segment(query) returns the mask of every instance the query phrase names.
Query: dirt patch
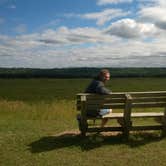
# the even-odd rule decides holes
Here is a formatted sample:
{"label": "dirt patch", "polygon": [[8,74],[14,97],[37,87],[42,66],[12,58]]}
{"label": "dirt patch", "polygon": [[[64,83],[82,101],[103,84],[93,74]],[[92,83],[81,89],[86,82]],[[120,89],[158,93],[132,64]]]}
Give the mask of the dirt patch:
{"label": "dirt patch", "polygon": [[55,137],[60,136],[62,136],[66,135],[70,136],[68,135],[73,136],[71,135],[75,136],[80,134],[80,131],[78,130],[66,130],[68,131],[61,132],[51,136],[57,136]]}
{"label": "dirt patch", "polygon": [[[69,136],[69,135],[72,136],[80,135],[80,131],[78,130],[69,130],[65,131],[58,133],[54,135],[51,136],[57,136],[55,137],[60,136],[66,136],[64,135]],[[121,134],[120,132],[100,132],[99,134],[103,136],[115,136]],[[85,135],[89,136],[95,134],[93,133],[88,133]]]}

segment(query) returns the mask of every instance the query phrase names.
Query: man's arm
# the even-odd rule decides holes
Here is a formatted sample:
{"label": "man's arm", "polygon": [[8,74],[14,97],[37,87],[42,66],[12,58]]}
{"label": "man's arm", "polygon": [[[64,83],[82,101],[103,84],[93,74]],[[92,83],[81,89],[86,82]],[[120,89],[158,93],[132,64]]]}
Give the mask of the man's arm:
{"label": "man's arm", "polygon": [[110,94],[112,92],[104,86],[104,83],[100,82],[97,87],[96,89],[96,93],[103,94]]}

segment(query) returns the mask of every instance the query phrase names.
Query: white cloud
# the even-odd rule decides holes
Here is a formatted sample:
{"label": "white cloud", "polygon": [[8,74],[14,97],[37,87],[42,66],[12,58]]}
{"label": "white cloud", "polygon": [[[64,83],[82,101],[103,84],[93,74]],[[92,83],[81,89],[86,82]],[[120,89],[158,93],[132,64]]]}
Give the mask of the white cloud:
{"label": "white cloud", "polygon": [[120,20],[116,22],[112,23],[112,24],[106,31],[106,33],[110,33],[109,34],[118,36],[124,38],[139,38],[150,37],[154,36],[158,32],[156,27],[152,24],[147,24],[137,23],[135,20],[131,19],[123,19],[121,20]]}
{"label": "white cloud", "polygon": [[47,52],[50,50],[58,49],[62,49],[62,51],[65,47],[79,47],[84,44],[91,43],[101,43],[113,41],[114,38],[110,37],[110,35],[104,35],[101,31],[94,28],[90,28],[86,27],[87,28],[81,28],[69,29],[66,27],[60,27],[59,29],[55,30],[47,29],[49,30],[44,31],[41,33],[37,33],[26,35],[20,35],[15,37],[11,37],[2,35],[0,37],[0,47],[3,49],[0,49],[0,56],[9,55],[28,55],[32,53],[37,52],[34,54],[38,55],[38,50],[41,53],[40,51],[47,50]]}
{"label": "white cloud", "polygon": [[[3,35],[0,35],[0,46],[4,48],[6,49],[4,50],[9,50],[8,55],[16,55],[23,51],[24,52],[25,50],[25,55],[27,50],[32,50],[30,49],[37,48],[38,46],[42,46],[40,45],[42,44],[35,39],[39,38],[39,35],[38,34],[33,34],[29,35],[20,35],[15,37],[11,37]],[[0,52],[0,57],[2,54],[2,49]],[[13,51],[14,49],[16,51]],[[10,51],[11,49],[12,51]]]}
{"label": "white cloud", "polygon": [[166,1],[164,0],[154,0],[155,3],[152,6],[142,7],[138,13],[139,19],[138,17],[139,21],[146,22],[154,23],[157,26],[162,29],[165,29],[166,31]]}
{"label": "white cloud", "polygon": [[149,8],[144,8],[138,12],[139,16],[142,20],[154,22],[162,20],[166,20],[166,10],[165,8],[157,7],[147,7]]}
{"label": "white cloud", "polygon": [[134,0],[97,0],[97,4],[100,5],[114,4],[123,3],[130,3]]}
{"label": "white cloud", "polygon": [[[135,67],[140,66],[138,67],[162,66],[163,68],[164,64],[163,61],[166,60],[166,56],[160,56],[162,51],[163,52],[162,54],[166,53],[166,51],[164,47],[165,43],[147,43],[128,41],[130,42],[121,42],[115,43],[111,45],[101,45],[93,47],[87,48],[78,48],[72,49],[66,53],[65,50],[61,53],[61,57],[57,57],[61,63],[61,58],[68,58],[67,63],[63,66],[68,67],[72,67],[73,65],[77,67],[83,66],[90,67],[88,66],[94,67],[98,66],[103,67],[125,67],[130,66]],[[58,64],[54,62],[54,66]],[[141,60],[144,59],[144,61]]]}
{"label": "white cloud", "polygon": [[[166,59],[166,49],[165,47],[166,37],[160,38],[152,42],[147,42],[140,40],[134,41],[136,40],[121,40],[109,34],[105,34],[102,30],[87,27],[85,28],[80,28],[70,29],[66,27],[62,27],[54,31],[50,29],[41,33],[37,33],[29,35],[20,35],[14,38],[7,36],[0,36],[0,65],[2,68],[4,64],[7,67],[34,67],[43,68],[66,67],[86,67],[94,67],[98,66],[103,67],[115,67],[144,66],[148,67],[152,66],[163,67]],[[136,22],[132,22],[127,24],[130,24],[136,26],[135,28],[139,27]],[[147,28],[143,28],[142,33],[148,32]],[[84,44],[89,47],[84,47],[84,45],[79,45]],[[141,35],[139,30],[137,34]]]}
{"label": "white cloud", "polygon": [[47,44],[57,44],[59,45],[64,44],[69,45],[78,44],[91,43],[106,42],[110,41],[111,37],[108,35],[103,35],[103,34],[100,30],[93,28],[86,27],[82,28],[68,29],[70,28],[64,27],[60,27],[56,31],[49,29],[51,30],[47,30],[42,33],[40,38],[39,40]]}
{"label": "white cloud", "polygon": [[105,9],[105,10],[101,12],[89,13],[83,15],[80,17],[92,20],[96,20],[97,25],[103,25],[107,22],[110,21],[115,18],[122,17],[123,17],[131,13],[129,12],[127,12],[120,9]]}
{"label": "white cloud", "polygon": [[[152,66],[163,67],[166,65],[163,63],[166,59],[166,56],[164,56],[166,53],[165,46],[165,42],[144,43],[140,42],[136,42],[132,41],[124,42],[116,42],[109,45],[100,45],[91,47],[81,48],[60,49],[60,50],[55,49],[51,49],[37,50],[33,52],[31,51],[27,51],[23,55],[23,52],[18,52],[10,57],[6,56],[1,57],[0,65],[7,64],[6,67],[14,67],[12,66],[23,67],[21,66],[28,67],[51,68],[58,67],[97,67],[95,66],[104,67],[148,67]],[[144,61],[141,60],[144,59]]]}

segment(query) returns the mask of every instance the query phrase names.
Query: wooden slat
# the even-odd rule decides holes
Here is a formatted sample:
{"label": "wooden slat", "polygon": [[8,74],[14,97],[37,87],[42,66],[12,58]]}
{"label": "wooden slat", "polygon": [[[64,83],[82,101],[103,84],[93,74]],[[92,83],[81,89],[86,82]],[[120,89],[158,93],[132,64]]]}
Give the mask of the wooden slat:
{"label": "wooden slat", "polygon": [[123,103],[116,103],[118,104],[114,103],[116,104],[112,103],[110,104],[105,104],[101,107],[104,108],[124,108],[125,104]]}
{"label": "wooden slat", "polygon": [[[144,113],[140,112],[141,113],[136,112],[138,113],[131,113],[131,118],[138,118],[151,117],[149,118],[156,117],[163,117],[164,115],[164,113],[162,112],[148,112]],[[122,118],[123,117],[123,113],[110,113],[103,116],[93,117],[87,117],[87,119],[100,119],[104,118],[115,119]]]}
{"label": "wooden slat", "polygon": [[164,102],[156,102],[158,103],[152,102],[148,102],[150,103],[132,103],[132,108],[145,108],[158,107],[166,107],[166,103]]}
{"label": "wooden slat", "polygon": [[129,129],[132,131],[143,130],[159,130],[163,129],[163,126],[161,125],[154,125],[152,126],[133,126]]}
{"label": "wooden slat", "polygon": [[103,109],[101,108],[105,109],[110,109],[108,108],[117,109],[119,108],[120,109],[124,108],[124,103],[121,103],[117,104],[111,104],[97,105],[87,105],[87,107],[89,110],[93,109],[91,110],[98,109]]}
{"label": "wooden slat", "polygon": [[[112,93],[108,94],[109,95],[123,95],[127,92],[110,92]],[[77,95],[79,96],[84,95],[91,96],[92,95],[96,95],[96,93],[78,93]]]}
{"label": "wooden slat", "polygon": [[[94,104],[99,103],[97,104],[109,103],[107,104],[112,103],[124,103],[125,101],[125,99],[119,98],[115,98],[111,99],[107,99],[93,100],[87,99],[86,103],[89,104]],[[77,104],[78,104],[82,101],[79,100],[77,100]]]}
{"label": "wooden slat", "polygon": [[124,103],[125,101],[125,99],[121,98],[111,98],[113,99],[102,98],[104,99],[96,100],[91,99],[87,100],[87,103]]}
{"label": "wooden slat", "polygon": [[98,99],[109,98],[107,99],[112,98],[123,98],[126,96],[123,94],[116,94],[104,95],[94,94],[96,95],[93,94],[91,95],[87,95],[87,99],[94,99],[94,100]]}
{"label": "wooden slat", "polygon": [[[137,96],[166,96],[166,91],[147,91],[143,92],[114,92],[108,95],[106,96],[118,97],[124,97],[126,93],[130,94],[132,97]],[[77,96],[85,95],[88,96],[105,96],[107,95],[99,95],[88,93],[78,93]]]}
{"label": "wooden slat", "polygon": [[131,113],[131,117],[136,118],[138,118],[141,117],[139,118],[144,117],[160,117],[164,116],[164,113],[162,112],[142,112],[138,113],[139,112],[135,113]]}
{"label": "wooden slat", "polygon": [[163,97],[144,97],[132,98],[132,102],[134,103],[141,102],[158,102],[158,101],[162,102],[166,102],[166,97],[165,96]]}
{"label": "wooden slat", "polygon": [[114,119],[122,118],[123,117],[123,113],[111,113],[113,114],[109,116],[109,114],[107,115],[94,117],[87,117],[88,120],[101,119],[105,118]]}
{"label": "wooden slat", "polygon": [[79,99],[79,96],[86,95],[88,99],[89,98],[101,98],[99,97],[103,98],[103,96],[113,97],[122,98],[124,97],[126,93],[130,94],[132,97],[142,97],[140,96],[145,97],[147,97],[152,96],[150,97],[162,96],[166,96],[166,91],[152,91],[148,92],[149,91],[145,92],[123,92],[112,93],[108,95],[101,95],[86,93],[78,93],[77,96]]}
{"label": "wooden slat", "polygon": [[150,92],[127,92],[133,97],[142,97],[140,96],[145,97],[151,97],[149,96],[153,97],[162,96],[166,96],[166,91],[154,91]]}
{"label": "wooden slat", "polygon": [[89,128],[88,127],[87,132],[97,132],[110,131],[123,131],[123,128],[121,127],[103,127],[105,128],[97,127],[92,127],[94,128]]}

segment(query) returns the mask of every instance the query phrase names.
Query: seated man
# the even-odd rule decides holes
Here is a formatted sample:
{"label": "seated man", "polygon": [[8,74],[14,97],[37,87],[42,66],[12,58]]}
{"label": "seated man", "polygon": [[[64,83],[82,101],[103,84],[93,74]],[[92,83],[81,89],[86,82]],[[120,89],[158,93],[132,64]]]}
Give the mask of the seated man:
{"label": "seated man", "polygon": [[[94,78],[85,91],[85,93],[95,93],[103,95],[106,95],[111,93],[111,91],[105,87],[106,80],[107,82],[110,78],[110,74],[109,70],[105,69],[102,69],[99,73],[96,78]],[[105,115],[113,111],[111,110],[113,109],[102,109],[99,111],[99,115]],[[104,127],[105,123],[106,124],[108,120],[108,118],[103,118],[105,119],[102,119],[101,127]]]}

